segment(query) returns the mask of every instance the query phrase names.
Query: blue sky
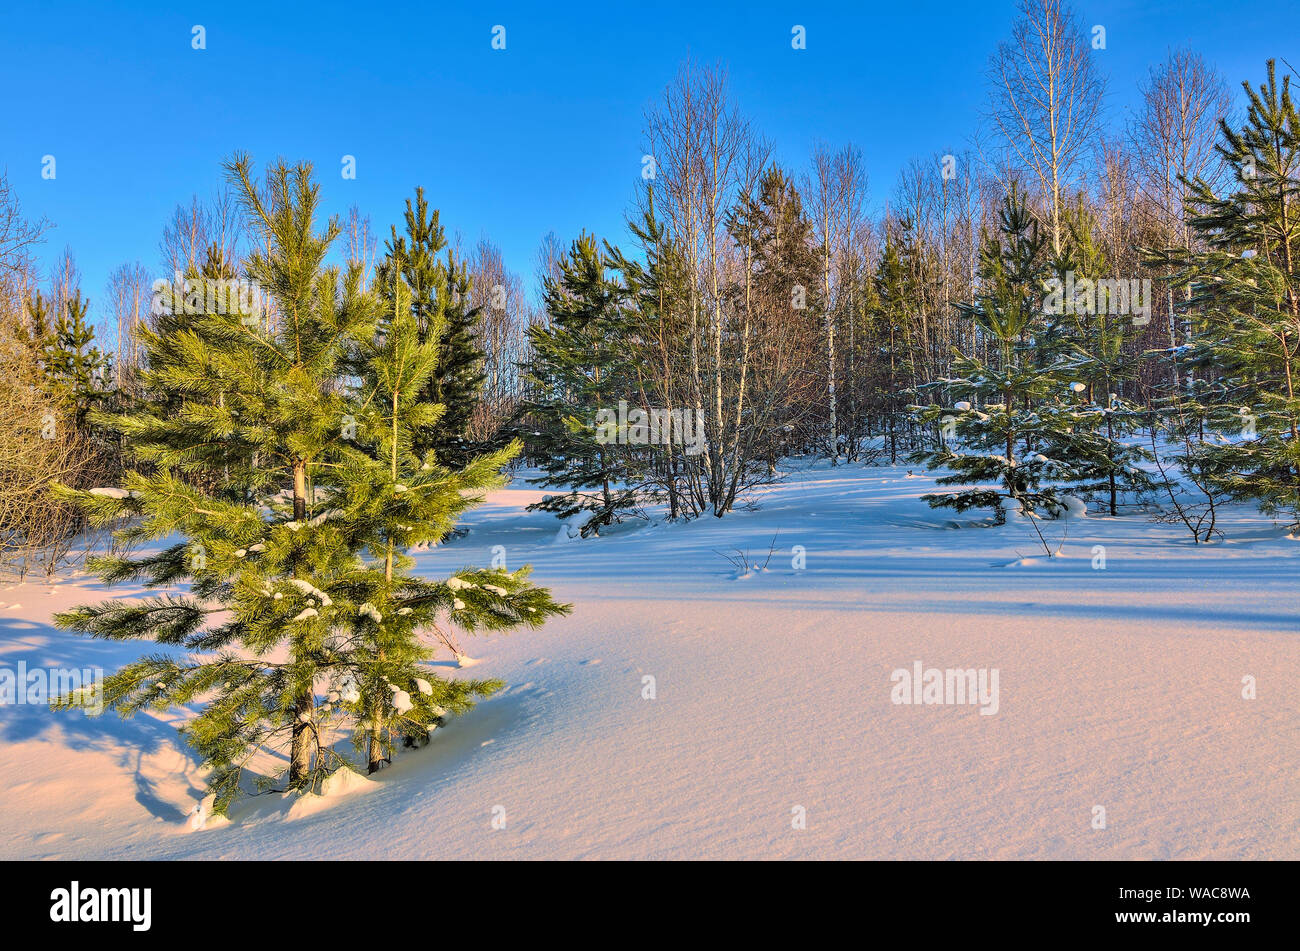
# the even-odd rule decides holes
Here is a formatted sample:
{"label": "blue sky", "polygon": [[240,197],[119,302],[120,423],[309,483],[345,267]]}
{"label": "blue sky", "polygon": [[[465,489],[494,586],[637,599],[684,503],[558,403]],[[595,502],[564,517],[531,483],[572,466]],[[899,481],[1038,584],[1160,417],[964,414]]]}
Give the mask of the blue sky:
{"label": "blue sky", "polygon": [[[471,243],[485,233],[501,246],[510,267],[531,277],[538,241],[553,229],[565,243],[584,228],[617,239],[640,175],[642,116],[687,55],[728,65],[735,97],[789,166],[801,167],[816,140],[857,143],[865,155],[876,207],[891,195],[900,168],[913,156],[960,149],[968,141],[985,98],[984,66],[1014,16],[1013,0],[813,3],[462,3],[243,3],[9,3],[0,35],[0,78],[6,93],[0,159],[29,216],[45,216],[56,225],[41,255],[48,261],[71,245],[93,306],[101,301],[111,269],[137,259],[156,275],[160,233],[175,204],[211,195],[221,183],[220,160],[240,148],[260,163],[278,156],[315,162],[327,211],[341,213],[356,203],[383,237],[417,184],[423,184],[445,227]],[[1172,46],[1188,46],[1204,54],[1236,88],[1242,79],[1260,82],[1268,55],[1297,60],[1295,0],[1139,2],[1080,0],[1074,6],[1084,24],[1106,26],[1107,50],[1097,52],[1109,80],[1108,119],[1117,125],[1135,104],[1138,83]],[[807,30],[807,50],[791,50],[791,27],[799,23]],[[339,172],[343,154],[356,156],[357,178],[345,181]],[[42,156],[56,156],[57,178],[41,179]],[[206,27],[206,50],[190,48],[195,23]],[[491,49],[491,29],[506,26],[506,50]]]}

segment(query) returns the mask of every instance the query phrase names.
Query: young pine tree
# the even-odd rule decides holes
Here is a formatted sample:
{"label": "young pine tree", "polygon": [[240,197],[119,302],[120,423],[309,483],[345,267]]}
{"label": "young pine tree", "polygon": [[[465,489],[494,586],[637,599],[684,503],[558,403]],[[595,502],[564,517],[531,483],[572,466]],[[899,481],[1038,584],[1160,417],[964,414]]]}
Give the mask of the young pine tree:
{"label": "young pine tree", "polygon": [[39,354],[50,342],[51,326],[48,302],[38,289],[24,301],[20,335],[25,345]]}
{"label": "young pine tree", "polygon": [[[317,190],[307,165],[272,167],[266,194],[254,186],[247,158],[238,157],[227,169],[267,250],[248,259],[247,275],[273,299],[280,319],[273,324],[230,312],[175,312],[145,336],[144,391],[173,399],[173,413],[131,412],[104,420],[124,434],[142,466],[127,475],[123,489],[78,493],[95,522],[133,517],[118,539],[130,545],[180,536],[159,552],[99,559],[94,565],[107,583],[141,579],[152,588],[190,582],[189,592],[81,607],[57,617],[58,624],[97,638],[151,640],[163,649],[106,677],[103,702],[120,713],[202,704],[182,730],[210,770],[209,791],[220,814],[240,791],[242,771],[263,751],[287,752],[289,788],[310,790],[346,761],[330,741],[335,732],[350,728],[372,767],[387,757],[393,737],[433,725],[443,708],[462,709],[493,684],[439,682],[416,665],[428,654],[415,632],[443,615],[466,628],[532,625],[561,608],[524,580],[525,572],[492,572],[493,581],[426,582],[409,574],[403,548],[445,529],[473,500],[460,492],[489,484],[496,458],[456,475],[407,452],[411,429],[437,417],[411,397],[437,364],[431,348],[417,349],[408,306],[395,307],[385,334],[375,339],[379,314],[375,298],[362,292],[357,265],[343,275],[323,264],[338,222],[316,231]],[[318,685],[330,691],[323,704],[317,698]]]}
{"label": "young pine tree", "polygon": [[[662,407],[670,415],[683,409],[685,388],[678,360],[679,344],[687,332],[687,318],[681,302],[686,298],[686,265],[665,224],[655,214],[653,186],[648,186],[640,221],[629,218],[627,225],[641,250],[645,262],[625,256],[617,246],[611,249],[611,266],[620,273],[631,311],[632,335],[636,342],[635,386],[642,405]],[[684,489],[684,472],[689,462],[680,439],[675,441],[671,428],[663,446],[648,446],[649,464],[669,504],[669,519],[676,520],[685,512],[693,511],[692,498]]]}
{"label": "young pine tree", "polygon": [[499,681],[442,680],[418,665],[433,654],[419,632],[431,630],[450,643],[441,625],[450,623],[468,632],[540,626],[546,617],[568,611],[526,580],[530,569],[464,569],[445,581],[429,582],[413,574],[408,548],[445,537],[461,514],[481,500],[483,491],[503,484],[501,472],[521,448],[517,442],[452,469],[441,464],[435,450],[420,451],[417,440],[437,426],[445,407],[427,401],[428,383],[438,372],[444,318],[437,314],[422,327],[412,305],[416,293],[397,272],[390,272],[389,306],[380,335],[360,347],[357,440],[344,448],[337,518],[357,528],[352,542],[364,545],[370,560],[355,567],[345,581],[351,601],[360,601],[355,628],[336,675],[329,700],[357,721],[357,745],[364,746],[369,773],[390,760],[396,741],[420,746],[447,711],[463,712],[475,698],[496,691]]}
{"label": "young pine tree", "polygon": [[[1047,297],[1046,325],[1036,338],[1037,363],[1059,383],[1052,400],[1061,406],[1045,418],[1067,424],[1062,428],[1043,431],[1043,453],[1067,465],[1073,479],[1067,489],[1084,497],[1103,495],[1110,515],[1117,516],[1120,494],[1135,495],[1155,488],[1143,465],[1151,454],[1137,442],[1123,438],[1139,429],[1145,420],[1144,408],[1123,396],[1123,384],[1134,377],[1136,368],[1132,344],[1140,331],[1127,307],[1121,307],[1105,254],[1095,239],[1096,217],[1080,202],[1062,213],[1065,235],[1060,253],[1051,264],[1056,278]],[[1121,303],[1131,303],[1126,292]]]}
{"label": "young pine tree", "polygon": [[394,226],[385,257],[377,267],[377,290],[391,303],[395,286],[393,276],[399,274],[411,293],[409,304],[422,338],[432,339],[437,332],[438,359],[436,369],[422,388],[420,399],[427,404],[444,407],[438,424],[423,427],[413,435],[416,451],[435,450],[442,465],[464,466],[475,452],[468,435],[469,423],[482,391],[484,355],[476,340],[476,329],[480,321],[480,309],[470,305],[470,279],[467,267],[448,250],[444,259],[439,257],[447,245],[437,209],[430,211],[423,188],[417,188],[415,201],[407,200],[405,212],[405,234],[399,236]]}
{"label": "young pine tree", "polygon": [[938,484],[972,486],[962,491],[924,496],[929,505],[963,511],[975,507],[992,508],[1000,524],[1005,518],[1005,507],[1056,514],[1061,504],[1056,488],[1043,484],[1047,478],[1076,476],[1078,472],[1069,464],[1051,460],[1040,452],[1051,435],[1066,432],[1073,421],[1055,400],[1056,379],[1033,364],[1032,335],[1043,304],[1045,243],[1019,189],[1013,184],[1000,209],[998,235],[985,235],[980,257],[980,293],[975,303],[958,305],[989,338],[999,360],[994,363],[959,355],[953,362],[958,377],[926,385],[961,399],[949,407],[938,405],[918,409],[918,420],[925,424],[940,423],[943,439],[938,448],[915,454],[930,468],[947,468],[954,471],[937,479]]}
{"label": "young pine tree", "polygon": [[[775,164],[765,171],[754,193],[741,193],[725,224],[743,262],[741,278],[732,280],[727,290],[733,312],[744,317],[742,323],[723,332],[740,340],[737,371],[751,380],[752,392],[767,390],[772,395],[745,403],[744,423],[723,444],[750,441],[772,476],[782,449],[788,450],[796,429],[802,430],[802,442],[825,444],[831,426],[828,392],[814,396],[812,379],[805,379],[806,366],[793,367],[790,357],[798,352],[791,341],[816,339],[826,334],[829,303],[820,299],[824,294],[822,267],[815,231],[793,180]],[[739,465],[732,465],[728,503],[734,501],[736,480],[743,477]],[[783,408],[758,411],[764,401],[771,398],[784,402]]]}
{"label": "young pine tree", "polygon": [[1221,197],[1201,179],[1192,183],[1190,228],[1203,240],[1205,252],[1174,254],[1169,262],[1179,267],[1173,282],[1191,288],[1191,298],[1180,306],[1193,316],[1195,333],[1180,355],[1180,364],[1197,372],[1189,392],[1170,394],[1170,411],[1198,416],[1206,433],[1195,453],[1207,481],[1233,498],[1254,500],[1264,512],[1286,517],[1293,531],[1300,530],[1300,119],[1287,75],[1278,83],[1274,61],[1268,61],[1266,83],[1255,89],[1245,82],[1249,108],[1240,130],[1222,120],[1218,153],[1234,174],[1233,188]]}
{"label": "young pine tree", "polygon": [[886,233],[885,246],[872,278],[873,304],[870,313],[875,345],[870,355],[878,369],[872,396],[873,407],[882,419],[892,465],[897,463],[900,421],[900,392],[913,377],[909,370],[908,321],[916,306],[911,270],[905,263],[899,244],[906,242],[907,229],[903,229],[902,242],[891,233]]}
{"label": "young pine tree", "polygon": [[532,452],[543,456],[546,475],[535,482],[565,490],[529,507],[554,513],[563,518],[590,511],[579,531],[584,538],[619,520],[620,514],[638,504],[637,482],[642,462],[628,446],[631,426],[618,419],[618,401],[632,393],[631,315],[625,301],[626,290],[606,269],[613,263],[611,255],[601,253],[593,236],[584,234],[573,243],[569,256],[560,263],[560,277],[545,279],[544,300],[551,321],[528,328],[532,357],[525,377],[538,395],[527,409],[538,424]]}
{"label": "young pine tree", "polygon": [[[112,360],[94,344],[95,332],[87,318],[89,303],[78,288],[67,300],[64,311],[57,315],[52,328],[44,337],[42,360],[50,393],[59,401],[78,430],[85,430],[89,413],[101,404],[108,397]],[[39,312],[43,320],[43,306],[38,300]]]}

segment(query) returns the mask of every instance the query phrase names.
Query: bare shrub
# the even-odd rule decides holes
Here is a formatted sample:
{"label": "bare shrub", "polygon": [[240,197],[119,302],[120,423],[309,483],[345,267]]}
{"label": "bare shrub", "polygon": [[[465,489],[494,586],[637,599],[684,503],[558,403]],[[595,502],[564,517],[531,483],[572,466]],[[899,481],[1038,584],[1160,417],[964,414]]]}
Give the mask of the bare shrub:
{"label": "bare shrub", "polygon": [[106,457],[88,437],[76,431],[60,413],[56,401],[42,392],[39,367],[15,314],[0,315],[0,525],[0,572],[22,580],[35,571],[49,578],[62,566],[73,563],[78,540],[86,528],[84,517],[75,506],[54,497],[48,490],[52,480],[78,487],[93,487],[105,473]]}

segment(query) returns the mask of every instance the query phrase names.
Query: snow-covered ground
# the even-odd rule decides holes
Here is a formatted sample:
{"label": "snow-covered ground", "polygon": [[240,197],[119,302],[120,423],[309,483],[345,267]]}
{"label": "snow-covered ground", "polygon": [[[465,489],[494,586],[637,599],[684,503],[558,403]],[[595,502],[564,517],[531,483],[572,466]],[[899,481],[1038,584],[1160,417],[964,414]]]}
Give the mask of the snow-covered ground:
{"label": "snow-covered ground", "polygon": [[[919,498],[934,482],[904,469],[817,465],[758,495],[759,508],[684,525],[652,524],[585,541],[561,540],[554,517],[522,511],[542,493],[518,481],[471,514],[469,536],[418,557],[429,574],[489,562],[499,544],[511,569],[525,562],[576,611],[539,631],[464,640],[479,676],[501,677],[510,687],[356,790],[336,798],[292,804],[273,795],[243,801],[228,823],[192,832],[186,816],[202,796],[202,775],[174,729],[181,716],[89,717],[31,706],[0,707],[0,858],[1166,858],[1300,858],[1300,544],[1247,507],[1230,510],[1223,543],[1193,547],[1185,530],[1135,516],[1071,520],[1061,559],[1048,560],[1023,520],[992,529],[928,508]],[[0,589],[0,665],[114,668],[147,648],[91,641],[54,630],[51,612],[105,595],[89,578]],[[997,670],[997,713],[982,715],[978,705],[896,705],[892,672],[922,667]],[[748,551],[751,566],[765,563],[776,536],[768,568],[742,574],[719,552]],[[1105,546],[1105,570],[1093,569],[1095,545]],[[1242,697],[1253,677],[1257,699]]]}

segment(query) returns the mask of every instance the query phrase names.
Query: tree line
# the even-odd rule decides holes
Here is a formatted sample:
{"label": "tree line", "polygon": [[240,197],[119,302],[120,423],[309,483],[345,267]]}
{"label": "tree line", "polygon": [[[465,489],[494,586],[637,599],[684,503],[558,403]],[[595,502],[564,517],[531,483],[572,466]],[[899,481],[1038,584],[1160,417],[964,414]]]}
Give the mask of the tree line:
{"label": "tree line", "polygon": [[[935,505],[1058,514],[1077,496],[1113,515],[1134,507],[1186,524],[1198,542],[1210,539],[1223,500],[1253,497],[1275,513],[1295,510],[1295,309],[1296,133],[1289,79],[1267,63],[1265,81],[1235,97],[1225,78],[1193,51],[1173,50],[1142,82],[1138,111],[1122,126],[1107,121],[1098,39],[1059,0],[1023,0],[1009,36],[990,55],[985,114],[966,142],[910,161],[875,214],[859,146],[818,143],[805,170],[790,169],[732,98],[724,68],[685,62],[645,114],[642,169],[625,239],[581,234],[567,247],[549,234],[538,251],[536,300],[486,239],[467,252],[451,246],[421,191],[379,252],[367,221],[355,209],[340,226],[343,259],[358,268],[361,289],[386,287],[400,257],[420,322],[442,313],[441,370],[423,396],[447,409],[425,445],[450,464],[518,439],[548,494],[539,504],[591,535],[662,501],[670,517],[724,516],[793,456],[825,457],[836,464],[885,461],[943,468],[942,484],[967,488],[935,494]],[[69,255],[43,295],[22,288],[8,297],[46,391],[82,440],[98,440],[100,461],[124,450],[119,437],[86,424],[91,407],[139,397],[142,333],[155,319],[142,267],[115,271],[109,296],[119,327],[113,354],[95,349]],[[161,241],[168,272],[206,280],[241,278],[261,240],[229,195],[179,208]],[[272,327],[282,318],[272,298],[262,319]]]}

